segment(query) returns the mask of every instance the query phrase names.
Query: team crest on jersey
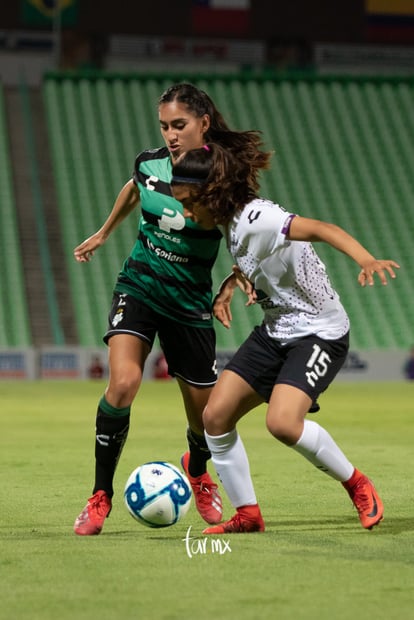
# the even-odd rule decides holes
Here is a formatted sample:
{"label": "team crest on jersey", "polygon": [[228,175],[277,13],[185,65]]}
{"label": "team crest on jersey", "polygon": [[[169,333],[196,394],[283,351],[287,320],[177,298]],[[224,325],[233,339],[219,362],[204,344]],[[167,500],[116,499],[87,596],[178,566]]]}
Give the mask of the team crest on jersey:
{"label": "team crest on jersey", "polygon": [[123,320],[124,316],[124,308],[118,308],[118,309],[113,318],[111,324],[112,322],[112,326],[115,327]]}

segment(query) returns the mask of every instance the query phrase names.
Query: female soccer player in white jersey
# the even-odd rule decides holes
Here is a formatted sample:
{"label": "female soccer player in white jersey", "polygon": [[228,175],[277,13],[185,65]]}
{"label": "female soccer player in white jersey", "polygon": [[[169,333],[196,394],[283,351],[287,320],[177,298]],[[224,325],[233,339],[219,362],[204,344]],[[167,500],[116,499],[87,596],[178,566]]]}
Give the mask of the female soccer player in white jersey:
{"label": "female soccer player in white jersey", "polygon": [[[257,161],[255,174],[251,174],[251,161],[241,149],[235,158],[216,145],[211,144],[187,153],[173,165],[172,194],[183,203],[185,213],[206,230],[220,226],[236,266],[228,281],[236,285],[236,279],[250,296],[249,303],[256,301],[264,310],[264,323],[256,327],[225,368],[211,394],[203,416],[206,437],[219,478],[237,512],[230,520],[203,530],[207,534],[263,531],[265,527],[252,483],[247,456],[236,426],[241,417],[261,403],[268,402],[266,420],[267,428],[273,436],[302,455],[319,469],[344,485],[357,509],[362,527],[370,529],[383,518],[383,504],[372,482],[350,462],[325,429],[305,416],[311,406],[332,381],[344,362],[348,351],[349,319],[311,242],[323,241],[353,258],[360,267],[359,283],[372,285],[374,272],[386,284],[386,271],[394,279],[397,263],[391,260],[377,260],[354,238],[335,225],[289,213],[273,202],[257,197],[259,169],[268,167],[268,161]],[[225,326],[229,326],[231,314],[225,295],[215,315]]]}
{"label": "female soccer player in white jersey", "polygon": [[75,522],[74,530],[77,535],[95,535],[100,533],[112,506],[114,473],[128,433],[131,405],[140,387],[145,364],[157,333],[167,361],[170,375],[175,376],[182,394],[188,425],[187,435],[188,451],[182,456],[182,463],[191,483],[198,511],[207,523],[219,523],[222,518],[221,497],[206,468],[210,455],[203,431],[202,413],[216,380],[215,359],[215,336],[212,313],[211,270],[218,252],[221,234],[218,229],[205,230],[190,219],[184,219],[182,205],[172,197],[170,185],[172,163],[188,149],[200,147],[207,141],[217,142],[226,147],[247,150],[252,158],[260,157],[260,135],[254,131],[231,131],[208,95],[191,84],[181,83],[172,86],[161,95],[158,104],[159,124],[165,147],[147,150],[137,156],[132,177],[121,190],[107,219],[100,229],[74,249],[75,260],[86,263],[121,222],[140,204],[141,210],[136,241],[119,274],[115,287],[108,329],[104,339],[109,349],[109,383],[99,403],[96,417],[95,476],[92,495]]}

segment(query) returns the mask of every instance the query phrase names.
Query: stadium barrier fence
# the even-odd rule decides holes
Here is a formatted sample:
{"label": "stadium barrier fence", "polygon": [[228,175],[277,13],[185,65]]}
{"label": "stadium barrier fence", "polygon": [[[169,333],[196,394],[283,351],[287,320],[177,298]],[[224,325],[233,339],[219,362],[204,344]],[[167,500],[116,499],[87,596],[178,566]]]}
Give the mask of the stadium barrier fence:
{"label": "stadium barrier fence", "polygon": [[[45,347],[37,348],[30,347],[26,348],[0,348],[0,380],[85,380],[90,378],[89,370],[93,361],[97,358],[103,363],[103,378],[107,377],[107,352],[106,348],[80,347]],[[343,367],[339,373],[336,380],[343,381],[371,382],[378,381],[399,381],[404,379],[404,366],[407,356],[407,351],[399,350],[375,350],[365,351],[351,350]],[[156,361],[160,353],[160,349],[154,349],[149,356],[144,373],[144,380],[154,379],[154,370]],[[235,350],[224,350],[217,351],[217,366],[219,374]]]}

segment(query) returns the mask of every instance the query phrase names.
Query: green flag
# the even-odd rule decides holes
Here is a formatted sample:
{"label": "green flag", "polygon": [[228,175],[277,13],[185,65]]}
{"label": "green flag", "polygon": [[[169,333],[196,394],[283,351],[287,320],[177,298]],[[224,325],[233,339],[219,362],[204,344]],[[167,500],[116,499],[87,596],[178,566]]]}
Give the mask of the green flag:
{"label": "green flag", "polygon": [[60,19],[62,27],[72,26],[76,25],[78,13],[78,0],[21,0],[22,4],[22,19],[24,24],[30,26],[39,26],[50,27],[55,20],[60,10]]}

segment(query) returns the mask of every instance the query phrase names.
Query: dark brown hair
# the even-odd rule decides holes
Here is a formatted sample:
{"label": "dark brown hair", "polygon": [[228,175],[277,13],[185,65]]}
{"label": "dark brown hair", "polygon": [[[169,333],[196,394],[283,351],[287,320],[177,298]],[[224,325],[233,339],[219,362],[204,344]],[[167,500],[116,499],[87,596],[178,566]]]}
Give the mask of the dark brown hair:
{"label": "dark brown hair", "polygon": [[261,143],[260,132],[256,131],[237,131],[230,129],[223,117],[208,94],[204,91],[189,83],[184,82],[171,85],[160,97],[158,101],[159,105],[176,101],[185,105],[196,117],[201,117],[206,113],[210,119],[210,126],[205,135],[205,142],[213,142],[231,150],[235,152],[243,150],[247,156],[254,156],[257,149]]}
{"label": "dark brown hair", "polygon": [[194,200],[203,204],[210,212],[218,224],[223,224],[229,221],[237,211],[241,210],[250,200],[256,196],[259,188],[259,171],[269,168],[271,153],[260,150],[261,142],[257,132],[244,132],[249,139],[244,149],[224,148],[218,144],[210,143],[201,148],[191,150],[184,154],[173,166],[172,184],[189,184],[191,188],[191,196]]}

